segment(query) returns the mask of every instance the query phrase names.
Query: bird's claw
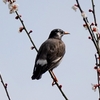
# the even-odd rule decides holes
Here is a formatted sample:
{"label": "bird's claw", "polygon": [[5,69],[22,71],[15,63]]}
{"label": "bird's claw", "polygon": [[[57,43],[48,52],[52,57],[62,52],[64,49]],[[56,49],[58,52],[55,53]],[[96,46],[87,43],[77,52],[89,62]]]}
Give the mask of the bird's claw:
{"label": "bird's claw", "polygon": [[53,79],[52,86],[54,86],[58,81],[56,77]]}
{"label": "bird's claw", "polygon": [[55,85],[55,81],[53,81],[52,84],[53,87]]}

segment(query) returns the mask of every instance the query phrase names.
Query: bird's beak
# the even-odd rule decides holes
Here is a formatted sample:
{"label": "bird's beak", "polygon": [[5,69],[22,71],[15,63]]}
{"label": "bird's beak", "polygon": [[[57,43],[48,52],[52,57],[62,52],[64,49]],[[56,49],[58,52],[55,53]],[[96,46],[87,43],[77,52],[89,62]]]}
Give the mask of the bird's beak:
{"label": "bird's beak", "polygon": [[68,32],[64,32],[64,35],[71,34]]}

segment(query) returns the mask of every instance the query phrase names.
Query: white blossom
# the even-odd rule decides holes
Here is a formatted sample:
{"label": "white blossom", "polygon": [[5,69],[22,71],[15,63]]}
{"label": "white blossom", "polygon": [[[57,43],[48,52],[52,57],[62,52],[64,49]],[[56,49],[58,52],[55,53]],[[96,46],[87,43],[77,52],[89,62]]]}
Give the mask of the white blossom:
{"label": "white blossom", "polygon": [[92,91],[93,89],[95,93],[96,92],[96,88],[94,84],[91,83],[92,87]]}
{"label": "white blossom", "polygon": [[9,14],[10,13],[11,14],[15,12],[16,11],[18,11],[18,4],[12,3],[13,4],[9,3],[8,6],[8,7],[10,10]]}
{"label": "white blossom", "polygon": [[6,4],[8,1],[9,0],[4,0],[2,1]]}
{"label": "white blossom", "polygon": [[10,2],[8,5],[9,10],[10,9],[12,8],[12,4]]}
{"label": "white blossom", "polygon": [[73,7],[72,5],[72,9],[75,11],[77,11],[77,7],[78,8],[75,4]]}
{"label": "white blossom", "polygon": [[14,13],[14,10],[10,10],[9,12],[10,14]]}
{"label": "white blossom", "polygon": [[81,15],[84,19],[85,18],[87,17],[84,11],[83,13],[82,11]]}

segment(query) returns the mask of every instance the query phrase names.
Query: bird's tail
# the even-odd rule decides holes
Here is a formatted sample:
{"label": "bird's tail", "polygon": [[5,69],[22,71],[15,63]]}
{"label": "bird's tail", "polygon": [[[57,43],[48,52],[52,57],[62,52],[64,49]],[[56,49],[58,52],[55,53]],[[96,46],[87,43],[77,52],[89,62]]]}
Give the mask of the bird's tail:
{"label": "bird's tail", "polygon": [[36,70],[34,67],[32,78],[31,76],[32,80],[37,79],[38,80],[42,77],[42,73],[43,74],[48,70],[44,67],[46,66],[38,66],[40,65],[36,66]]}
{"label": "bird's tail", "polygon": [[38,75],[37,74],[33,74],[31,78],[33,80],[37,79],[38,81],[42,76],[42,74]]}

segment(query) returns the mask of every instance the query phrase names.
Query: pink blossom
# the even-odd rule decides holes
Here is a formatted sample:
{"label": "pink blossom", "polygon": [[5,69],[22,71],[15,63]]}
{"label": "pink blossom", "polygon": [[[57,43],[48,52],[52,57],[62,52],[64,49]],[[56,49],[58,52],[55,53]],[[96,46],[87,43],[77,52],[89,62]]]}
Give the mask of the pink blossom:
{"label": "pink blossom", "polygon": [[8,6],[8,7],[10,10],[10,14],[15,13],[13,12],[18,11],[18,4],[12,3],[13,4],[9,3]]}

